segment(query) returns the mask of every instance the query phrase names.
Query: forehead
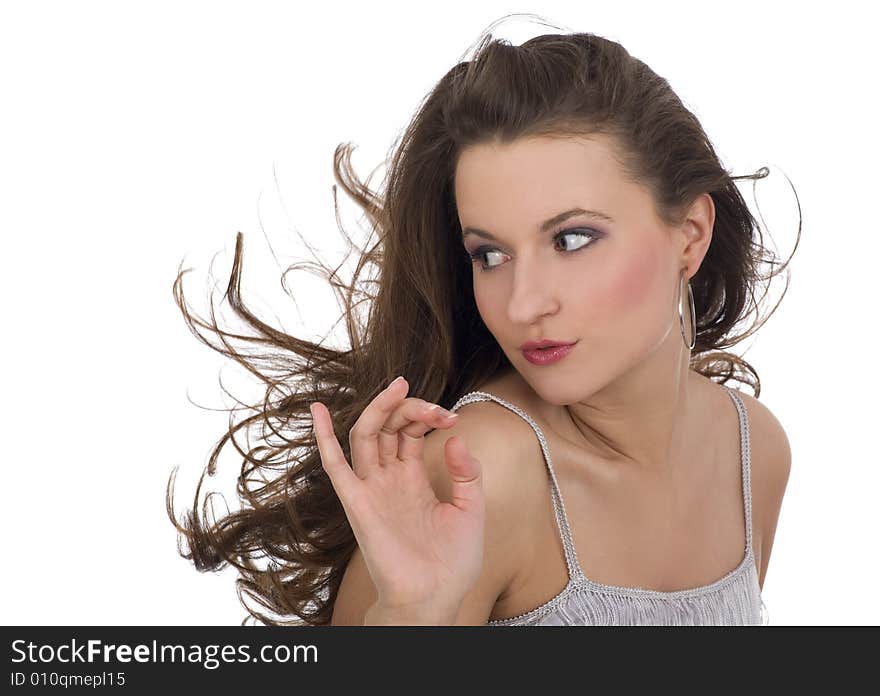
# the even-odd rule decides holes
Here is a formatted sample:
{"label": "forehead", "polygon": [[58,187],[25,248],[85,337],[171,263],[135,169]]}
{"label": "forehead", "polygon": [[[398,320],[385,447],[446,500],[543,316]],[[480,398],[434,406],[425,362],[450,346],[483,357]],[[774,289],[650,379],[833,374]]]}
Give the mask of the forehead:
{"label": "forehead", "polygon": [[536,215],[553,214],[572,206],[606,208],[620,204],[639,193],[637,187],[625,179],[615,146],[607,136],[593,135],[574,138],[556,138],[544,137],[522,138],[507,144],[487,143],[467,147],[461,153],[455,170],[454,187],[456,202],[461,218],[470,222],[470,216],[489,212],[499,215],[505,211],[531,211]]}

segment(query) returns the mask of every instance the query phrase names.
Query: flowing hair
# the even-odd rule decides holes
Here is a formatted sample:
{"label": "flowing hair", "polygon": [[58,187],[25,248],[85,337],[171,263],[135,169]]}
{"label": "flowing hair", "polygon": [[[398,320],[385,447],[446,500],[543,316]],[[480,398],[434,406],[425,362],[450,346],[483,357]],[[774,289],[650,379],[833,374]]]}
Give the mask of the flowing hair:
{"label": "flowing hair", "polygon": [[[724,350],[754,333],[770,315],[758,322],[755,289],[782,271],[790,260],[766,276],[760,273],[761,264],[778,265],[735,182],[767,177],[766,167],[750,175],[734,176],[723,167],[705,131],[665,80],[616,42],[590,33],[543,34],[516,46],[485,32],[472,58],[455,64],[429,91],[390,154],[385,179],[375,192],[351,168],[351,144],[339,144],[334,154],[334,179],[367,215],[373,244],[358,248],[358,263],[349,283],[321,263],[322,274],[343,300],[349,347],[334,347],[297,338],[262,322],[241,298],[243,238],[237,233],[233,265],[224,298],[254,334],[240,335],[218,327],[211,300],[211,323],[193,314],[182,295],[182,277],[191,269],[179,270],[171,290],[189,328],[206,345],[241,364],[266,386],[263,402],[246,406],[248,415],[230,426],[214,446],[194,493],[192,506],[179,521],[174,515],[173,494],[176,466],[166,488],[166,511],[178,533],[178,552],[200,571],[216,571],[229,564],[238,569],[237,595],[251,618],[272,625],[329,625],[337,592],[357,542],[337,495],[322,466],[312,428],[309,403],[320,400],[331,413],[335,435],[350,462],[349,432],[366,406],[395,377],[403,374],[410,386],[409,394],[447,407],[511,364],[479,316],[473,293],[471,264],[462,243],[452,184],[458,158],[464,148],[489,142],[506,143],[529,136],[573,137],[600,133],[613,139],[626,176],[650,189],[658,216],[669,225],[681,223],[691,201],[706,191],[713,197],[716,214],[711,245],[692,280],[697,332],[690,368],[722,384],[732,379],[750,385],[758,398],[761,384],[755,369],[743,359]],[[215,475],[218,456],[228,441],[243,458],[236,488],[243,507],[216,520],[208,507],[212,494],[199,501],[205,474]],[[755,323],[739,333],[733,327],[754,313]],[[355,245],[339,223],[336,199],[337,224],[352,249]],[[373,270],[375,278],[359,280],[365,270]],[[247,448],[235,438],[244,429]]]}

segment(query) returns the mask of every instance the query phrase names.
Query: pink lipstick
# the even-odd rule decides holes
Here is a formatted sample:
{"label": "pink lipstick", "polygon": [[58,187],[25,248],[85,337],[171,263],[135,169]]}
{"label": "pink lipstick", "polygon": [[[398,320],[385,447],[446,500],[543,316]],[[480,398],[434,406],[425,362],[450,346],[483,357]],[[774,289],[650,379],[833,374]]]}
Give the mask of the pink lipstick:
{"label": "pink lipstick", "polygon": [[537,342],[528,342],[522,345],[521,349],[524,356],[530,363],[538,365],[547,365],[557,362],[566,356],[573,348],[576,342],[565,343],[545,339]]}

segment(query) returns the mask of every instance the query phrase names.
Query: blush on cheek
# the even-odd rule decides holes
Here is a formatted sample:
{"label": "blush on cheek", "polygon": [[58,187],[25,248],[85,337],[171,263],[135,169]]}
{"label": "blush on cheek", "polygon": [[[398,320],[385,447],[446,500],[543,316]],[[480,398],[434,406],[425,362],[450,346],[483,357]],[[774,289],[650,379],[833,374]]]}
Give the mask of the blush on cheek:
{"label": "blush on cheek", "polygon": [[613,314],[625,313],[629,315],[643,311],[654,312],[659,301],[665,302],[668,294],[658,287],[659,272],[661,260],[656,251],[650,248],[643,248],[637,252],[627,255],[608,277],[607,302],[603,303]]}

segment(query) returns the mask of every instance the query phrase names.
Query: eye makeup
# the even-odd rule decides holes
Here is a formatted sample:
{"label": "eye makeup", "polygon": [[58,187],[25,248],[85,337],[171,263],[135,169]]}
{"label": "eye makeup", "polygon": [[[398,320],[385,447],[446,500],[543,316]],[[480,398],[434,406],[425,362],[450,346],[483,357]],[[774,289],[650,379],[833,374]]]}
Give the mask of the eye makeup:
{"label": "eye makeup", "polygon": [[[598,239],[604,235],[600,232],[591,228],[576,227],[561,230],[554,235],[552,239],[554,244],[559,240],[567,237],[576,238],[580,238],[586,241],[576,248],[563,250],[563,253],[571,254],[591,246]],[[466,256],[471,262],[476,263],[486,254],[494,252],[503,254],[505,253],[490,245],[482,245],[471,251],[466,251]],[[480,263],[478,267],[481,271],[486,272],[491,271],[501,265],[488,266],[484,263]]]}

